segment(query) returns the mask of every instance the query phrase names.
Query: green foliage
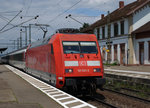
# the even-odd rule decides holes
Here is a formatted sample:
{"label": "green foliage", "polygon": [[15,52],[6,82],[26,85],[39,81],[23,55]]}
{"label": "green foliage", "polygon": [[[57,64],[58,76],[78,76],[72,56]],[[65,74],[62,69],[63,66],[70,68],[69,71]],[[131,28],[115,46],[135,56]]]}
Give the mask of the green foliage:
{"label": "green foliage", "polygon": [[122,89],[120,88],[125,88],[133,90],[136,90],[140,92],[135,93],[137,92],[134,93],[132,93],[142,98],[149,99],[150,99],[149,95],[146,94],[149,93],[150,93],[150,86],[142,84],[132,83],[130,83],[130,81],[117,80],[107,79],[106,82],[105,86],[103,87],[108,88],[114,90],[120,91]]}
{"label": "green foliage", "polygon": [[80,31],[81,31],[86,28],[90,26],[89,23],[84,23],[82,27],[80,27]]}
{"label": "green foliage", "polygon": [[104,65],[109,66],[115,66],[119,64],[118,61],[113,61],[115,62],[111,63],[108,61],[107,60],[105,64],[104,62]]}

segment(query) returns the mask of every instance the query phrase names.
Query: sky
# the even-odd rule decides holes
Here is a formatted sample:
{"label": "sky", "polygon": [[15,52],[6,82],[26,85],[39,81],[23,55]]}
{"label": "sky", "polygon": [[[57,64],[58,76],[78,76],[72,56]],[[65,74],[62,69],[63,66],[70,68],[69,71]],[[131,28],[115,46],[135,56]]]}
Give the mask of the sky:
{"label": "sky", "polygon": [[[22,26],[29,26],[29,24],[45,24],[50,26],[47,28],[48,32],[47,31],[46,37],[47,37],[55,33],[56,29],[63,28],[79,28],[83,25],[75,21],[70,18],[65,18],[70,14],[75,19],[82,23],[87,23],[91,24],[100,19],[101,18],[101,14],[105,14],[106,15],[108,11],[112,12],[113,11],[119,7],[119,1],[121,0],[0,0],[0,48],[7,47],[8,47],[8,50],[4,52],[7,53],[13,50],[16,50],[16,45],[14,48],[14,40],[18,40],[16,39],[20,37],[20,29],[24,30],[24,28],[19,27]],[[43,30],[38,27],[32,26],[31,31],[31,37],[32,42],[34,42],[39,39],[43,38]],[[125,5],[132,2],[137,1],[135,0],[123,0],[125,3]],[[23,44],[25,43],[25,32],[23,32],[22,31],[22,36]],[[40,16],[36,19],[33,18],[36,16],[38,15]],[[29,30],[27,28],[27,34],[29,34]],[[20,25],[16,27],[13,27],[17,25]],[[7,22],[11,21],[9,24]],[[17,45],[16,41],[15,44]]]}

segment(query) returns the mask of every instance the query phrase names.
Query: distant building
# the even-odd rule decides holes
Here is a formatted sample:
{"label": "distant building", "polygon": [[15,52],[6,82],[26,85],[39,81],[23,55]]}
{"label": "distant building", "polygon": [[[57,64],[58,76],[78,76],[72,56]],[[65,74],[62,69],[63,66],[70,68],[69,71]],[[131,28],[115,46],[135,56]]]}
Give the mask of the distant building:
{"label": "distant building", "polygon": [[114,11],[106,16],[105,17],[102,13],[101,17],[102,18],[91,25],[87,28],[82,31],[84,32],[93,33],[97,36],[101,50],[104,62],[108,61],[112,63],[117,62],[121,64],[127,65],[125,64],[134,65],[150,65],[150,0],[138,0],[125,6],[123,1],[119,1],[119,8]]}

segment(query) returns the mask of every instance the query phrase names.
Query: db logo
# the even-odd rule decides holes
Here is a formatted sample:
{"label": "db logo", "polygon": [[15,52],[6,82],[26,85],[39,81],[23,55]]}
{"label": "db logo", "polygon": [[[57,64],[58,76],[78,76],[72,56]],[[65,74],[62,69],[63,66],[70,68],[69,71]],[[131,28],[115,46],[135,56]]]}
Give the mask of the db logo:
{"label": "db logo", "polygon": [[79,61],[79,66],[87,66],[87,62],[85,61]]}

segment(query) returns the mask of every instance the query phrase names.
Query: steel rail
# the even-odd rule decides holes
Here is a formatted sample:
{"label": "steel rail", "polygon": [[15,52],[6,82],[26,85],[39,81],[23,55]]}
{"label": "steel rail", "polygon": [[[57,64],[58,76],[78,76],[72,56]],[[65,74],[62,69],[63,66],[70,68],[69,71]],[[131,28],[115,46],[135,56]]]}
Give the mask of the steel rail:
{"label": "steel rail", "polygon": [[119,89],[130,91],[130,92],[141,93],[139,92],[146,94],[146,95],[150,95],[150,93],[144,92],[141,91],[128,88],[124,88],[122,87]]}
{"label": "steel rail", "polygon": [[100,104],[104,104],[103,105],[108,107],[111,108],[119,108],[115,106],[106,102],[99,99],[95,97],[89,97],[92,99],[100,103]]}
{"label": "steel rail", "polygon": [[130,95],[123,93],[113,90],[104,88],[104,90],[118,94],[132,98],[137,100],[145,102],[150,103],[150,100],[145,99],[141,98],[131,95]]}

